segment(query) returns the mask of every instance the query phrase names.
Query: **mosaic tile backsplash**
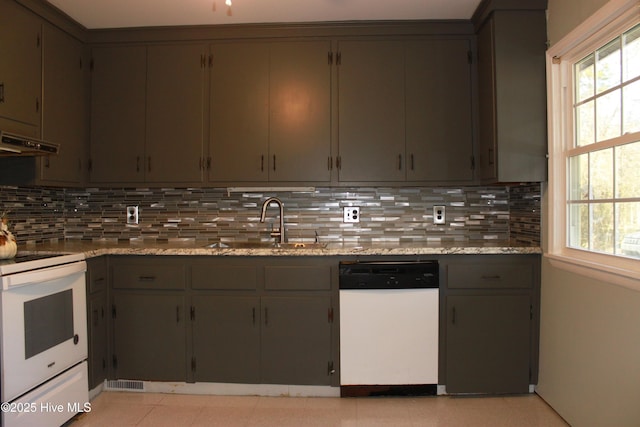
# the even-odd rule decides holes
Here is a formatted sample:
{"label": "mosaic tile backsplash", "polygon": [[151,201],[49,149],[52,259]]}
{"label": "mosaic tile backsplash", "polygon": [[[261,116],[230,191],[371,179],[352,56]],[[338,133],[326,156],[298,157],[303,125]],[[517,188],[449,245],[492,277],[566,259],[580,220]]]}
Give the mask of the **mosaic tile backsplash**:
{"label": "mosaic tile backsplash", "polygon": [[[99,189],[95,188],[69,189],[0,187],[0,212],[9,210],[10,226],[20,245],[69,239],[115,242],[138,241],[158,241],[269,240],[270,228],[279,226],[278,209],[274,206],[268,209],[265,223],[258,222],[262,201],[271,196],[278,196],[284,203],[288,241],[312,241],[353,243],[458,242],[501,241],[539,246],[540,242],[540,185],[535,183],[516,186],[371,188],[317,188],[312,191],[284,191],[228,192],[226,188],[129,188]],[[344,206],[361,206],[361,219],[359,223],[342,223],[342,211]],[[140,223],[136,225],[126,225],[125,207],[131,205],[139,206]],[[433,205],[445,205],[447,224],[433,225]]]}

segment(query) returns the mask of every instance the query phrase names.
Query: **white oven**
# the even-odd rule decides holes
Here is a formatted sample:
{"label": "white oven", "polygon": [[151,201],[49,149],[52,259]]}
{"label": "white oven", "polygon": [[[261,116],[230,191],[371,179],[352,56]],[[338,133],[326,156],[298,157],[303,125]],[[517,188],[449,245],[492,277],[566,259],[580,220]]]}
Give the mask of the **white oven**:
{"label": "white oven", "polygon": [[[2,372],[0,388],[3,405],[3,426],[16,425],[44,425],[59,426],[83,409],[88,400],[87,368],[86,363],[88,348],[87,344],[86,301],[85,283],[86,265],[83,255],[64,255],[58,256],[0,262],[0,281],[2,288],[0,295],[1,319],[0,330],[2,335],[0,351]],[[50,410],[50,405],[54,405],[64,410]]]}

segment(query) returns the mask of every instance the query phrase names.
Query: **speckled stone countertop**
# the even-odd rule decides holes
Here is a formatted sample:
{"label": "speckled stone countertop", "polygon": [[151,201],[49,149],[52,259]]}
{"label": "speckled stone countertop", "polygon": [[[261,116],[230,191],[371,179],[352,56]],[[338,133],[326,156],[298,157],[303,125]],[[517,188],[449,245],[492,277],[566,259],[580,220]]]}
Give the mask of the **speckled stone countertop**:
{"label": "speckled stone countertop", "polygon": [[159,243],[155,242],[133,243],[106,243],[83,241],[70,241],[66,242],[42,244],[19,247],[18,253],[75,253],[82,252],[88,258],[104,255],[198,255],[221,256],[350,256],[357,255],[361,256],[414,255],[487,254],[541,254],[541,247],[511,245],[507,242],[493,242],[474,244],[446,243],[373,243],[360,245],[344,243],[327,243],[326,247],[300,248],[277,248],[271,247],[249,248],[207,248],[207,242],[179,242]]}

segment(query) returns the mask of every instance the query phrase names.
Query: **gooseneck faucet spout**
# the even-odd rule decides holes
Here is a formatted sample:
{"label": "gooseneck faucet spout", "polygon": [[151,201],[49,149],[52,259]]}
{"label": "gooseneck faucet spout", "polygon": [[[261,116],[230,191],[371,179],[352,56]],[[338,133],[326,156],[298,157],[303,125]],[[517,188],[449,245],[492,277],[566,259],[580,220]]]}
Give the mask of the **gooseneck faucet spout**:
{"label": "gooseneck faucet spout", "polygon": [[276,203],[279,207],[280,213],[280,219],[279,230],[275,230],[271,232],[271,236],[276,238],[276,243],[280,244],[286,242],[285,236],[284,215],[284,206],[281,200],[275,197],[270,197],[264,201],[261,210],[260,222],[263,223],[265,222],[266,211],[269,206],[272,202]]}

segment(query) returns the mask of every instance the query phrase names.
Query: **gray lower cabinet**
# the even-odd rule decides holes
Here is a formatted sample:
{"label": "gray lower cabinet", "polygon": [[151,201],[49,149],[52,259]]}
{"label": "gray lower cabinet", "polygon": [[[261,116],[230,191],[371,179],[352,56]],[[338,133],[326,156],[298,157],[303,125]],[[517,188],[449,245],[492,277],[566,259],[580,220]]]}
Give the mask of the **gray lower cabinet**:
{"label": "gray lower cabinet", "polygon": [[527,393],[529,385],[530,349],[530,312],[531,300],[528,295],[477,295],[473,296],[451,296],[447,298],[447,370],[446,389],[448,393]]}
{"label": "gray lower cabinet", "polygon": [[112,259],[110,266],[112,291],[111,314],[113,334],[112,365],[114,378],[171,381],[185,381],[187,368],[187,324],[190,318],[186,302],[186,268],[177,257],[124,257]]}
{"label": "gray lower cabinet", "polygon": [[114,311],[113,315],[114,353],[113,366],[115,378],[167,381],[184,381],[186,376],[186,333],[185,298],[183,294],[163,294],[147,291],[115,292],[113,298]]}
{"label": "gray lower cabinet", "polygon": [[333,360],[337,359],[335,342],[336,326],[333,321],[333,304],[337,291],[331,259],[320,257],[174,257],[170,256],[148,257],[111,257],[110,265],[112,289],[111,304],[113,378],[164,381],[330,385],[336,381],[333,369]]}
{"label": "gray lower cabinet", "polygon": [[198,295],[192,302],[195,312],[192,328],[193,332],[193,358],[192,369],[195,382],[212,382],[256,384],[260,382],[260,301],[258,297],[250,296]]}
{"label": "gray lower cabinet", "polygon": [[107,274],[106,257],[87,259],[87,286],[86,290],[87,298],[88,344],[89,388],[92,389],[101,384],[108,376],[108,325],[109,315],[107,293],[108,279]]}
{"label": "gray lower cabinet", "polygon": [[280,296],[262,298],[261,369],[261,383],[320,385],[329,385],[331,378],[331,300],[329,296]]}
{"label": "gray lower cabinet", "polygon": [[447,393],[528,393],[529,385],[537,383],[537,360],[539,308],[539,257],[523,255],[479,255],[447,259],[442,265],[445,271],[441,305],[441,328],[443,332],[444,373],[441,366],[441,381],[443,372]]}
{"label": "gray lower cabinet", "polygon": [[328,260],[312,259],[286,259],[279,258],[243,258],[200,258],[191,265],[193,317],[193,381],[315,385],[330,385],[333,377],[329,367],[332,363],[332,349],[333,323],[331,267]]}

